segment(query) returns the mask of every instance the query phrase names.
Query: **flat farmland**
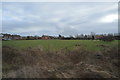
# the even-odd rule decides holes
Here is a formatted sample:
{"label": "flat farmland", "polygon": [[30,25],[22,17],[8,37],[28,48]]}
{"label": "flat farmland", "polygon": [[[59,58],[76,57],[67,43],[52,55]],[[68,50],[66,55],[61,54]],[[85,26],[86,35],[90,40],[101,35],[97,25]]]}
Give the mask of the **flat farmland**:
{"label": "flat farmland", "polygon": [[109,46],[113,47],[117,47],[118,45],[118,41],[116,40],[112,42],[108,42],[93,40],[12,40],[10,41],[2,41],[2,46],[7,46],[19,48],[23,49],[26,48],[40,47],[46,50],[49,49],[54,50],[65,49],[70,50],[76,47],[76,46],[80,46],[85,48],[85,49],[94,51],[98,51],[104,48],[105,47]]}
{"label": "flat farmland", "polygon": [[118,44],[119,41],[116,40],[111,42],[107,42],[94,40],[12,40],[10,41],[2,41],[2,73],[3,71],[2,77],[5,78],[87,78],[118,78],[119,76],[118,72],[120,71],[118,68],[119,68],[119,65],[120,59],[118,55],[119,54]]}

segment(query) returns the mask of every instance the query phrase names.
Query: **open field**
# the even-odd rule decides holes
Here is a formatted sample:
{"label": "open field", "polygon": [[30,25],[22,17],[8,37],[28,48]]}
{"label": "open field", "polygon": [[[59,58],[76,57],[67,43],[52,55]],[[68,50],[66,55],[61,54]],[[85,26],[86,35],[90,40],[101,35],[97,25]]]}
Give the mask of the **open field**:
{"label": "open field", "polygon": [[118,78],[119,76],[118,72],[120,71],[118,70],[119,66],[118,63],[120,62],[118,54],[118,41],[109,42],[90,40],[14,40],[12,41],[3,41],[2,44],[3,49],[2,47],[3,69],[2,67],[3,73],[3,77],[6,78],[52,78]]}
{"label": "open field", "polygon": [[117,40],[112,42],[97,41],[95,40],[13,40],[11,41],[3,41],[2,44],[4,46],[9,46],[18,48],[22,48],[22,49],[30,47],[41,47],[46,50],[46,49],[48,50],[49,48],[53,50],[66,49],[70,50],[74,48],[76,47],[74,46],[81,46],[87,49],[87,50],[98,51],[104,48],[100,46],[104,45],[104,47],[105,47],[109,46],[114,47],[118,46],[118,42]]}

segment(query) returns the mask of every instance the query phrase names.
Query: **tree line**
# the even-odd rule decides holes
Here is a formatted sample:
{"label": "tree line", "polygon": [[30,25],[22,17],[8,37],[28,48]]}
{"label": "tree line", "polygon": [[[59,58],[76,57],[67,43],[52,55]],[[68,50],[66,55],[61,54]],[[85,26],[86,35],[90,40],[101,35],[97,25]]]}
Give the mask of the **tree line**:
{"label": "tree line", "polygon": [[40,39],[44,40],[49,39],[53,39],[68,40],[100,40],[107,41],[120,40],[120,33],[112,34],[95,34],[94,32],[90,32],[92,33],[88,35],[86,34],[80,34],[74,35],[76,36],[71,35],[67,37],[59,34],[58,36],[51,36],[47,35],[37,36],[24,36],[16,35],[6,34],[8,33],[4,34],[2,32],[1,37],[2,35],[2,40],[36,40]]}

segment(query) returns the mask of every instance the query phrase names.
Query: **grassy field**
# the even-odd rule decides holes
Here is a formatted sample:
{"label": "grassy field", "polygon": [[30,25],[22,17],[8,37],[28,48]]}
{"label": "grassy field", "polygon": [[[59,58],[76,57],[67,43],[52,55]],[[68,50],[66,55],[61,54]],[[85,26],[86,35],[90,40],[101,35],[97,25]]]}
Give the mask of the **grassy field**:
{"label": "grassy field", "polygon": [[87,78],[119,78],[118,73],[120,70],[118,70],[119,65],[117,64],[120,62],[120,58],[118,56],[118,42],[117,40],[110,42],[99,41],[93,40],[12,40],[10,41],[2,41],[2,73],[3,71],[2,77],[5,78]]}
{"label": "grassy field", "polygon": [[[81,46],[87,49],[87,50],[98,51],[102,49],[104,47],[105,47],[109,46],[114,47],[118,46],[118,42],[117,40],[112,42],[97,41],[95,40],[14,40],[10,41],[3,41],[2,44],[4,46],[10,46],[18,48],[23,48],[21,49],[30,47],[34,48],[32,47],[42,47],[44,49],[48,49],[50,48],[52,50],[65,49],[70,50],[74,48],[76,46]],[[103,47],[100,46],[103,45]]]}

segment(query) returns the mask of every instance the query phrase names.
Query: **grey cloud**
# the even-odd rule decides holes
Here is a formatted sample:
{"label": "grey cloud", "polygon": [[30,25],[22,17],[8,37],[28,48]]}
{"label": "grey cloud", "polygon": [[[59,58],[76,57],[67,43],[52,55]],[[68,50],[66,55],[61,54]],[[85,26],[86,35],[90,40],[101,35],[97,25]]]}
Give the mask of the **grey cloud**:
{"label": "grey cloud", "polygon": [[12,3],[7,2],[9,3],[3,3],[3,24],[2,29],[3,27],[3,32],[13,33],[17,33],[23,35],[38,35],[46,34],[51,35],[55,35],[62,34],[67,36],[68,35],[73,35],[83,33],[89,34],[92,30],[93,31],[97,33],[102,33],[117,32],[117,21],[112,23],[99,23],[98,21],[100,18],[110,14],[116,14],[117,12],[117,3],[41,3],[33,3],[35,2],[28,3],[20,2],[22,3],[18,3],[10,2]]}

